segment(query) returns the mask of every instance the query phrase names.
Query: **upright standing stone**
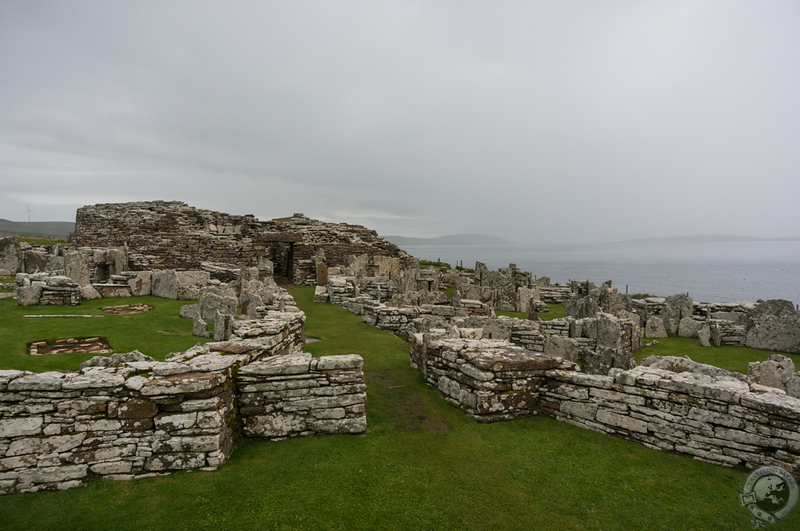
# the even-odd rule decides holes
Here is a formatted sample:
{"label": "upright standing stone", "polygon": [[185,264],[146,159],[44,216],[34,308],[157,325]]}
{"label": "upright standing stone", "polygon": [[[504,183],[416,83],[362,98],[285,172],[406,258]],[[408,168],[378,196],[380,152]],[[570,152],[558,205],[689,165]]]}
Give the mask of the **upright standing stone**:
{"label": "upright standing stone", "polygon": [[90,284],[91,280],[89,258],[87,255],[79,251],[69,251],[64,255],[65,269],[66,276],[70,277],[72,281],[81,286],[86,286]]}
{"label": "upright standing stone", "polygon": [[20,247],[18,238],[14,237],[8,237],[4,238],[0,238],[0,269],[8,271],[11,274],[15,274],[21,270],[22,262],[22,252]]}

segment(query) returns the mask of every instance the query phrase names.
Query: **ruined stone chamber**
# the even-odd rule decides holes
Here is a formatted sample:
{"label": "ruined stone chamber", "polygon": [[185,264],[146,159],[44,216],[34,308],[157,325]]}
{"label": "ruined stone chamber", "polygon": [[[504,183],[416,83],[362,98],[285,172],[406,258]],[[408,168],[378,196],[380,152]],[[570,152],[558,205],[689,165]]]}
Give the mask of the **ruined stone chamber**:
{"label": "ruined stone chamber", "polygon": [[0,494],[65,489],[83,485],[91,473],[111,479],[131,479],[171,473],[178,470],[215,470],[227,461],[239,436],[277,440],[292,437],[338,433],[353,434],[366,430],[365,395],[361,356],[345,355],[314,358],[302,352],[305,341],[305,315],[294,308],[285,312],[267,310],[261,317],[229,319],[226,340],[199,345],[182,353],[170,354],[163,363],[136,352],[95,358],[84,363],[80,371],[35,373],[16,370],[0,370]]}
{"label": "ruined stone chamber", "polygon": [[[585,428],[638,442],[649,448],[682,454],[719,465],[755,467],[766,465],[780,466],[796,475],[800,474],[800,400],[779,389],[758,384],[743,375],[677,358],[651,358],[645,365],[628,369],[612,369],[609,375],[583,373],[576,364],[560,357],[529,351],[502,340],[483,340],[442,337],[440,333],[414,334],[411,345],[411,364],[449,401],[477,420],[484,422],[512,419],[521,416],[544,415]],[[785,363],[786,358],[777,356],[774,363]]]}
{"label": "ruined stone chamber", "polygon": [[261,260],[270,260],[274,265],[274,274],[288,279],[297,285],[317,283],[318,263],[322,262],[325,267],[348,266],[352,256],[368,256],[370,268],[381,269],[380,260],[396,259],[396,269],[408,267],[413,261],[412,257],[371,230],[357,225],[326,223],[297,214],[291,217],[262,222],[251,215],[239,216],[194,208],[181,202],[154,201],[86,206],[78,209],[72,243],[79,247],[128,248],[131,270],[167,269],[184,270],[201,270],[204,262],[228,263],[241,267],[258,267]]}

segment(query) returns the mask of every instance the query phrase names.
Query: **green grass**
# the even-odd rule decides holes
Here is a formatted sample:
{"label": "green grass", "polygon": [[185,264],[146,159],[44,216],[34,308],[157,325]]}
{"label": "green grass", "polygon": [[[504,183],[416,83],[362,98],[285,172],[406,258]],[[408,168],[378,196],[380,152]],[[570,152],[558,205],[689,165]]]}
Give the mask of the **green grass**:
{"label": "green grass", "polygon": [[[85,301],[78,307],[46,306],[21,307],[12,298],[0,299],[0,369],[16,369],[40,372],[51,370],[77,370],[81,362],[93,356],[89,354],[63,354],[31,356],[27,353],[27,345],[34,341],[99,336],[107,338],[115,352],[129,352],[135,349],[162,361],[169,352],[181,352],[204,340],[192,335],[192,320],[179,318],[180,306],[194,301],[176,301],[152,297],[136,297],[132,298],[114,298]],[[100,307],[133,303],[144,303],[153,306],[154,310],[137,314],[114,316],[101,311]],[[103,318],[24,318],[25,315],[103,315]]]}
{"label": "green grass", "polygon": [[40,246],[55,245],[59,244],[64,245],[69,243],[67,239],[55,239],[33,238],[20,238],[20,242],[26,242],[35,243]]}
{"label": "green grass", "polygon": [[9,277],[0,277],[0,293],[9,293],[14,292],[15,276]]}
{"label": "green grass", "polygon": [[[323,436],[270,443],[244,442],[234,453],[229,463],[217,472],[194,472],[128,482],[92,481],[86,489],[0,496],[0,529],[214,529],[355,529],[488,530],[492,529],[603,530],[749,529],[750,517],[737,498],[747,474],[648,449],[639,445],[540,417],[485,425],[473,421],[443,400],[437,390],[425,385],[420,374],[409,367],[408,345],[397,336],[364,325],[358,317],[337,306],[312,304],[313,288],[302,287],[291,291],[307,316],[307,335],[323,340],[306,348],[315,355],[354,353],[364,356],[369,429],[364,436]],[[800,518],[794,514],[770,529],[798,529]]]}
{"label": "green grass", "polygon": [[[538,313],[542,320],[548,321],[565,317],[566,315],[563,305],[559,304],[548,304],[549,312]],[[522,319],[527,319],[527,313],[523,312],[517,312],[495,311],[496,316],[504,316]]]}
{"label": "green grass", "polygon": [[[727,370],[748,374],[748,362],[765,361],[771,355],[779,353],[772,351],[727,345],[716,347],[710,347],[704,348],[699,345],[699,340],[695,338],[668,337],[659,339],[657,344],[640,349],[633,354],[638,364],[649,355],[684,357],[688,356],[695,362],[713,365]],[[785,353],[780,353],[792,359],[796,367],[800,367],[800,355]]]}

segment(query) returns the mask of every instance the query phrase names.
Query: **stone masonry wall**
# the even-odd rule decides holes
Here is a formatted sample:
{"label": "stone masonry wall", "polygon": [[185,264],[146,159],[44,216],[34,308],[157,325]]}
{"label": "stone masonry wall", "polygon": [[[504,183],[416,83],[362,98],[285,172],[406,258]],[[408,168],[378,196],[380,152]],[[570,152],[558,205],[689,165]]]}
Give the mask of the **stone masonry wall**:
{"label": "stone masonry wall", "polygon": [[242,430],[245,436],[278,439],[319,434],[346,433],[360,433],[366,430],[365,402],[367,394],[362,371],[363,359],[356,355],[346,355],[312,358],[310,354],[300,354],[278,357],[249,364],[240,370],[236,380],[240,395],[239,408],[242,421]]}
{"label": "stone masonry wall", "polygon": [[253,267],[266,257],[275,264],[274,274],[287,277],[296,284],[315,283],[318,259],[323,259],[328,266],[347,266],[352,256],[366,255],[375,274],[381,274],[387,257],[398,259],[404,268],[413,264],[413,258],[395,245],[378,236],[375,231],[356,225],[329,223],[311,219],[299,214],[277,220],[261,221],[251,215],[239,216],[195,208],[178,201],[153,201],[85,206],[77,210],[75,227],[71,242],[78,247],[128,247],[130,270],[165,269],[201,269],[201,262],[229,263],[242,267]]}
{"label": "stone masonry wall", "polygon": [[232,340],[194,347],[187,352],[168,355],[167,361],[130,361],[96,358],[91,361],[118,363],[114,366],[86,366],[77,372],[36,373],[13,370],[0,370],[0,494],[66,489],[84,484],[90,473],[114,479],[130,479],[193,469],[214,470],[226,463],[240,429],[245,436],[275,439],[316,434],[363,432],[366,428],[364,384],[360,357],[353,355],[316,358],[300,353],[305,340],[305,316],[300,312],[270,312],[262,319],[234,319]]}
{"label": "stone masonry wall", "polygon": [[226,462],[232,448],[234,422],[231,413],[233,405],[233,383],[228,370],[176,372],[175,364],[135,362],[118,368],[89,368],[77,373],[32,373],[25,371],[0,371],[0,493],[60,490],[84,484],[89,472],[114,479],[126,479],[159,474],[182,469],[215,469]]}
{"label": "stone masonry wall", "polygon": [[701,374],[693,372],[677,372],[643,365],[629,370],[614,369],[609,376],[588,374],[578,371],[575,365],[560,358],[527,351],[503,341],[441,339],[432,334],[414,334],[411,344],[411,364],[420,370],[428,383],[438,388],[446,398],[478,420],[491,421],[526,415],[542,414],[586,428],[638,442],[650,448],[682,454],[720,465],[755,467],[766,465],[781,466],[796,475],[800,474],[800,401],[780,390],[746,382],[732,374]]}

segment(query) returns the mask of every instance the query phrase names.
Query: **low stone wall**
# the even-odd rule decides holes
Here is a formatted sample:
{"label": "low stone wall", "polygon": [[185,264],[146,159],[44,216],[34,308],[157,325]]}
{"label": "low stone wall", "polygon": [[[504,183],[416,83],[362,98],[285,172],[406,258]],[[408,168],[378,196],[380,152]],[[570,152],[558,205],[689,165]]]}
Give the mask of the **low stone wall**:
{"label": "low stone wall", "polygon": [[237,377],[237,385],[239,393],[239,410],[242,422],[242,431],[245,436],[269,438],[273,440],[312,435],[342,433],[346,434],[361,433],[366,429],[365,405],[366,393],[362,370],[363,359],[356,355],[347,355],[312,358],[310,354],[296,354],[268,359],[250,364],[240,370]]}
{"label": "low stone wall", "polygon": [[711,376],[687,372],[677,373],[662,369],[641,366],[609,376],[586,375],[567,371],[550,371],[548,382],[540,394],[540,411],[566,422],[639,442],[650,448],[693,456],[697,459],[725,466],[744,466],[753,468],[764,465],[778,465],[800,476],[800,400],[774,389],[745,383],[735,378]]}
{"label": "low stone wall", "polygon": [[451,306],[428,305],[416,306],[397,307],[381,305],[364,305],[362,309],[362,321],[370,326],[400,334],[405,334],[409,333],[409,325],[416,319],[422,316],[452,317],[456,315],[456,310]]}
{"label": "low stone wall", "polygon": [[642,366],[627,370],[614,369],[609,376],[582,373],[571,362],[516,347],[507,342],[494,340],[443,339],[433,333],[413,335],[411,345],[411,364],[421,371],[428,383],[438,388],[447,399],[478,420],[491,421],[530,415],[542,414],[586,428],[636,441],[650,448],[689,455],[697,459],[727,466],[745,466],[778,465],[800,476],[800,401],[777,389],[749,383],[744,376],[713,368],[706,374],[673,371],[651,366]]}
{"label": "low stone wall", "polygon": [[[237,433],[270,439],[332,433],[360,433],[366,429],[365,396],[361,358],[355,355],[314,358],[301,352],[305,338],[305,315],[301,312],[269,312],[263,319],[233,319],[231,340],[197,346],[188,351],[169,355],[166,361],[126,361],[128,354],[94,359],[78,372],[49,372],[40,374],[14,370],[0,370],[0,494],[66,489],[84,484],[90,473],[114,479],[130,479],[192,469],[213,470],[223,465],[231,454]],[[148,359],[137,352],[133,359]]]}
{"label": "low stone wall", "polygon": [[575,363],[558,358],[532,352],[505,341],[456,338],[437,339],[435,334],[415,334],[411,339],[411,365],[422,372],[426,382],[439,389],[446,399],[459,407],[476,420],[486,422],[511,419],[520,416],[536,414],[539,390],[547,381],[546,370],[555,368],[574,369]]}
{"label": "low stone wall", "polygon": [[[24,371],[0,371],[0,493],[60,490],[82,485],[90,473],[117,479],[129,479],[185,469],[215,469],[225,463],[232,449],[233,419],[233,384],[228,370],[186,372],[169,363],[135,362],[115,368],[89,368],[77,373],[32,373]],[[220,360],[207,360],[218,366]]]}

